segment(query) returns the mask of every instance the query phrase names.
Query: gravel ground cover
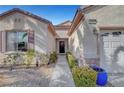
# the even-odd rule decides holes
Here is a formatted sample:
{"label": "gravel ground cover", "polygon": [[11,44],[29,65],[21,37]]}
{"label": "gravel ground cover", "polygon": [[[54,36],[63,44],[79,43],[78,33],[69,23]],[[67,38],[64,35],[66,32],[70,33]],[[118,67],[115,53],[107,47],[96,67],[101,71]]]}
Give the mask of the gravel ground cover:
{"label": "gravel ground cover", "polygon": [[50,66],[44,66],[37,68],[27,68],[29,69],[24,68],[14,69],[11,71],[9,69],[5,68],[0,68],[0,87],[48,87],[49,85],[49,84],[52,74],[55,64],[51,64]]}

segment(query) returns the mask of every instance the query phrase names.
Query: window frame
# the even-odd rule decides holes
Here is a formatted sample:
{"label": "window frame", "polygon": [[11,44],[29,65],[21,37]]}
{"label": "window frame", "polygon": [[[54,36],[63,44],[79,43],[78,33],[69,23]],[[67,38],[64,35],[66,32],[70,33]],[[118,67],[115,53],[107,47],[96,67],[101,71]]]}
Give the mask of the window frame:
{"label": "window frame", "polygon": [[7,52],[12,51],[7,49],[9,47],[7,46],[8,40],[7,42],[8,38],[7,40],[8,36],[7,38],[8,35],[7,34],[8,32],[11,33],[15,32],[16,33],[15,38],[17,39],[16,42],[17,43],[16,46],[15,51],[20,52],[24,52],[26,51],[19,50],[18,46],[19,42],[19,32],[26,32],[27,34],[27,45],[26,50],[27,48],[26,52],[28,49],[28,42],[29,44],[28,39],[28,31],[18,30],[13,30],[9,31],[6,31],[6,50]]}

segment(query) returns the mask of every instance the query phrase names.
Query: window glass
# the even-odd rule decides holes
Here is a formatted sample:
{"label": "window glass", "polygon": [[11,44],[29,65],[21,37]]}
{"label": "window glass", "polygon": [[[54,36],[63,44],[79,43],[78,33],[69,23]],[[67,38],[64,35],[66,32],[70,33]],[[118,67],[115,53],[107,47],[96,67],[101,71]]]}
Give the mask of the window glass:
{"label": "window glass", "polygon": [[21,51],[27,51],[28,38],[27,33],[28,32],[18,32],[18,50]]}
{"label": "window glass", "polygon": [[7,32],[7,51],[27,51],[28,37],[27,32]]}
{"label": "window glass", "polygon": [[7,32],[7,40],[6,38],[7,44],[7,51],[15,51],[16,49],[16,43],[17,45],[16,37],[16,33],[14,32]]}

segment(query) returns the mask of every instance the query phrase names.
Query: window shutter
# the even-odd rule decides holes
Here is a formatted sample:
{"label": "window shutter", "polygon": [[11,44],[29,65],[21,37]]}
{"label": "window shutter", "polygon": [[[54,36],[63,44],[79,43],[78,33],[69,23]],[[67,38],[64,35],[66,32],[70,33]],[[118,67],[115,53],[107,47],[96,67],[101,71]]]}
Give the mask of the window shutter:
{"label": "window shutter", "polygon": [[0,31],[0,53],[2,50],[2,31]]}
{"label": "window shutter", "polygon": [[2,52],[6,52],[6,32],[4,31],[1,32],[1,38],[2,36],[1,40],[2,38],[1,42],[2,40],[1,48]]}
{"label": "window shutter", "polygon": [[34,49],[34,42],[35,44],[34,39],[34,31],[29,31],[28,34],[28,49]]}

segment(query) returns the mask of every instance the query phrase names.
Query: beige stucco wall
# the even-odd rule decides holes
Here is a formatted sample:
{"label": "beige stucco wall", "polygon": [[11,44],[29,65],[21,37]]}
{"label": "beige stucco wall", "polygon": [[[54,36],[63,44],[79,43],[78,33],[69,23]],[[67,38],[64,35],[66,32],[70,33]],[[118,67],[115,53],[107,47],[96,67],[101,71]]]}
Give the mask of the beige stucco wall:
{"label": "beige stucco wall", "polygon": [[123,19],[124,21],[124,11],[123,13],[124,9],[124,6],[122,5],[109,5],[107,6],[97,6],[94,8],[88,10],[90,11],[85,12],[85,15],[86,19],[96,19],[97,21],[97,25],[100,26],[123,26],[124,24]]}
{"label": "beige stucco wall", "polygon": [[84,57],[85,58],[97,58],[97,49],[96,38],[91,30],[87,24],[88,23],[84,20],[85,21],[81,21],[78,27],[79,28],[76,28],[74,33],[69,37],[69,50],[73,53],[76,58]]}
{"label": "beige stucco wall", "polygon": [[[112,37],[114,36],[110,34],[112,31],[116,32],[118,31],[123,32],[124,30],[100,30],[98,29],[99,31],[100,36],[103,33],[109,32],[109,34],[110,35],[106,37],[106,41],[103,41],[103,37],[101,36],[99,37],[100,41],[99,45],[100,51],[99,55],[100,59],[100,66],[105,69],[108,73],[124,73],[124,66],[123,62],[124,58],[123,55],[123,48],[121,49],[119,50],[122,51],[118,53],[114,50],[116,50],[121,46],[123,47],[123,45],[118,45],[121,43],[123,44],[123,34],[119,36],[115,37]],[[109,27],[109,26],[112,27],[123,27],[124,25],[124,6],[122,5],[112,5],[108,6],[96,6],[96,7],[89,10],[90,11],[85,12],[85,18],[88,22],[89,19],[96,19],[97,21],[96,27],[97,26],[99,28],[100,26]],[[104,44],[106,43],[107,40],[108,47],[109,46],[107,51],[107,49]],[[113,48],[113,44],[114,45],[119,46]],[[112,55],[118,55],[117,59],[115,58],[117,57]],[[121,55],[122,59],[120,58],[119,58]],[[91,45],[92,47],[92,44]],[[122,63],[121,61],[122,60]]]}
{"label": "beige stucco wall", "polygon": [[56,41],[54,36],[53,38],[53,36],[48,30],[47,37],[48,43],[47,48],[48,46],[48,52],[55,51],[56,51]]}
{"label": "beige stucco wall", "polygon": [[68,38],[67,32],[68,34],[68,29],[56,29],[56,33],[58,34],[59,38]]}
{"label": "beige stucco wall", "polygon": [[[4,18],[5,19],[0,20],[0,31],[13,30],[13,29],[22,30],[29,30],[34,31],[35,35],[35,50],[39,52],[46,52],[44,53],[51,51],[55,50],[54,49],[53,47],[55,46],[54,43],[55,45],[53,38],[54,38],[51,34],[50,32],[49,34],[48,28],[48,24],[47,24],[43,22],[41,22],[37,20],[27,16],[19,13],[14,13],[16,14],[13,14]],[[20,19],[20,22],[16,21],[15,23],[15,19]],[[52,48],[48,47],[49,44],[50,46],[51,44]]]}

